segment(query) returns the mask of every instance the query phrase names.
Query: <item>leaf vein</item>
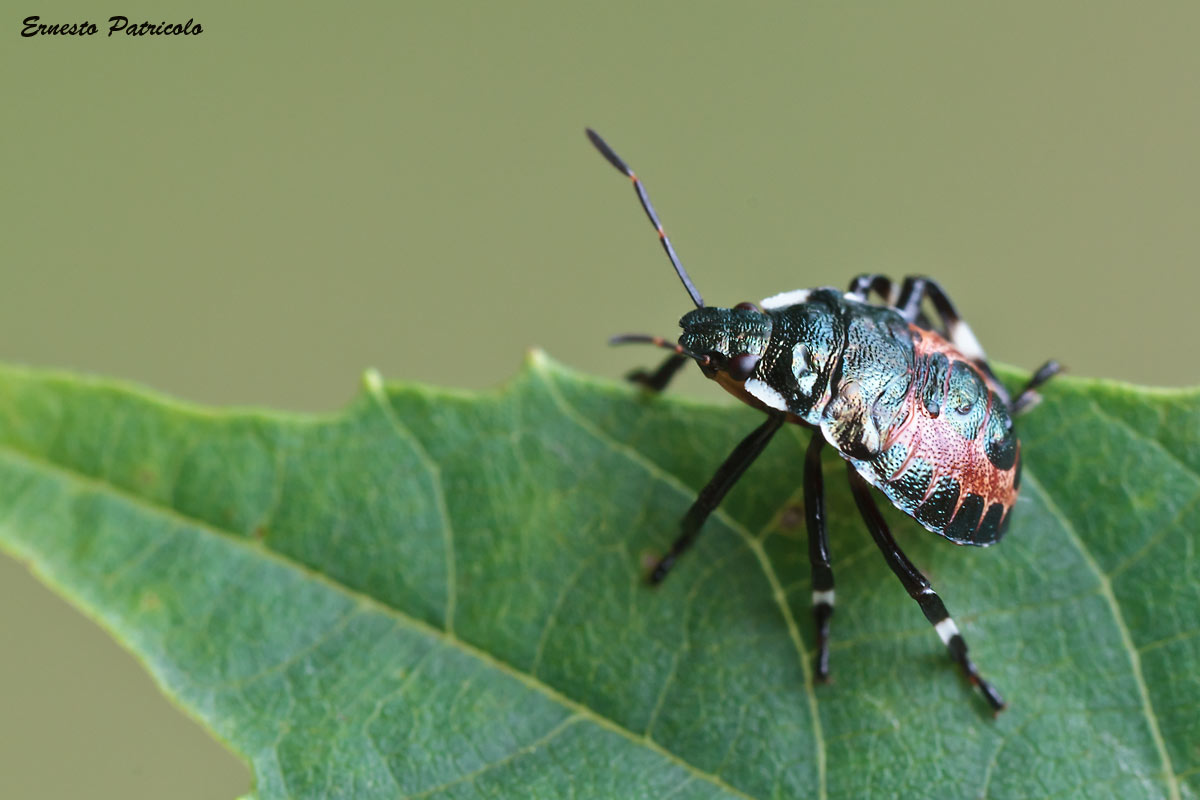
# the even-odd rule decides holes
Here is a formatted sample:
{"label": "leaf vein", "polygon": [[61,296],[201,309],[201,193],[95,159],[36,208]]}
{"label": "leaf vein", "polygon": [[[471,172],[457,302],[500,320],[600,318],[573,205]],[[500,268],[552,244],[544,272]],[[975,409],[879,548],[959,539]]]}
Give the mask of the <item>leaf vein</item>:
{"label": "leaf vein", "polygon": [[160,515],[170,520],[184,523],[198,531],[215,537],[232,547],[245,550],[297,573],[365,607],[392,618],[399,624],[426,635],[445,646],[456,649],[561,706],[566,710],[647,749],[728,794],[742,800],[757,800],[713,774],[702,770],[648,737],[643,736],[573,699],[528,673],[455,635],[345,584],[259,542],[220,528],[204,520],[189,516],[179,510],[138,495],[98,477],[75,471],[68,467],[19,450],[7,444],[0,444],[0,453],[7,453],[10,459],[25,463],[35,470],[61,475],[80,485],[108,493],[149,514]]}
{"label": "leaf vein", "polygon": [[[811,663],[783,589],[761,541],[736,520],[718,507],[712,514],[720,519],[741,538],[756,558],[770,585],[773,599],[778,607],[799,660],[812,720],[818,778],[818,800],[824,800],[827,796],[826,771],[826,749],[813,681]],[[651,461],[633,448],[618,441],[594,426],[566,401],[551,377],[545,373],[544,367],[538,364],[537,372],[551,397],[564,415],[581,429],[615,452],[620,453],[685,496],[690,497],[693,493],[682,480]]]}
{"label": "leaf vein", "polygon": [[446,632],[453,633],[457,594],[456,581],[455,541],[446,499],[446,492],[442,481],[440,465],[436,462],[409,428],[400,420],[386,394],[382,380],[378,373],[372,370],[364,375],[364,384],[368,393],[399,436],[409,443],[427,469],[433,484],[436,506],[441,519],[446,563],[446,602],[444,612]]}
{"label": "leaf vein", "polygon": [[571,715],[561,721],[541,737],[495,760],[485,764],[472,771],[447,782],[408,796],[412,800],[418,800],[429,796],[465,782],[472,781],[489,772],[502,767],[522,756],[528,754],[552,741],[573,725],[581,721],[582,717],[578,715]]}
{"label": "leaf vein", "polygon": [[673,655],[672,665],[665,678],[645,728],[644,733],[648,738],[652,736],[652,732],[670,689],[676,676],[682,653],[687,652],[690,646],[690,638],[688,634],[688,623],[692,607],[692,602],[704,584],[705,580],[725,562],[732,554],[713,560],[697,577],[683,602],[683,610],[684,616],[680,623],[683,639],[682,643]]}
{"label": "leaf vein", "polygon": [[1132,426],[1128,422],[1105,411],[1096,400],[1092,398],[1091,405],[1095,414],[1116,426],[1125,430],[1134,438],[1149,446],[1165,458],[1176,464],[1180,471],[1192,478],[1193,482],[1200,486],[1200,474],[1168,450],[1161,442]]}
{"label": "leaf vein", "polygon": [[1025,469],[1025,482],[1037,490],[1050,514],[1057,520],[1086,563],[1096,576],[1101,594],[1108,604],[1123,645],[1130,660],[1132,676],[1139,692],[1143,711],[1156,749],[1163,765],[1163,774],[1171,800],[1180,800],[1180,788],[1174,770],[1141,667],[1141,660],[1113,589],[1112,583],[1090,551],[1074,525],[1065,515],[1042,485],[1032,474],[1032,470]]}
{"label": "leaf vein", "polygon": [[572,589],[594,562],[619,548],[615,547],[609,547],[601,550],[580,562],[567,580],[563,581],[562,585],[547,615],[532,659],[528,670],[531,675],[536,676],[543,656],[546,644],[552,630],[556,623],[557,617]]}
{"label": "leaf vein", "polygon": [[1170,521],[1159,526],[1157,531],[1143,542],[1135,551],[1124,558],[1109,571],[1108,576],[1114,578],[1135,565],[1149,554],[1151,550],[1166,538],[1177,531],[1180,522],[1193,512],[1200,498],[1200,491],[1181,505],[1180,508]]}
{"label": "leaf vein", "polygon": [[282,660],[252,674],[230,681],[222,681],[205,685],[205,688],[216,689],[241,689],[266,677],[285,670],[302,659],[318,650],[340,633],[359,612],[359,609],[355,608],[337,619],[309,643],[292,653]]}

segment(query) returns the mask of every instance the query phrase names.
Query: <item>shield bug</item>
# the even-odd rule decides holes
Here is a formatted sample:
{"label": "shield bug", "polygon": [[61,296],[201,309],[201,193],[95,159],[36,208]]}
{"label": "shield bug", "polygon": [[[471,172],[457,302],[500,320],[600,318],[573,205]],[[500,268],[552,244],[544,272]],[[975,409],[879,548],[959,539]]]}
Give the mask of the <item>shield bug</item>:
{"label": "shield bug", "polygon": [[995,712],[1006,707],[1001,694],[981,676],[968,654],[966,642],[930,582],[900,550],[872,496],[872,486],[924,527],[958,544],[984,546],[996,543],[1005,531],[1020,483],[1021,452],[1012,419],[1038,402],[1036,388],[1061,370],[1057,362],[1047,361],[1014,399],[993,374],[982,348],[940,285],[929,278],[911,275],[898,284],[880,274],[864,274],[853,279],[845,292],[828,287],[784,292],[761,301],[722,308],[706,306],[676,254],[638,177],[598,134],[588,128],[587,137],[612,166],[630,179],[667,255],[696,308],[679,320],[683,333],[675,343],[648,334],[616,336],[613,343],[646,343],[674,351],[656,370],[631,372],[630,379],[655,392],[663,390],[685,362],[695,360],[704,374],[744,402],[764,412],[768,418],[732,451],[683,517],[676,541],[650,572],[649,581],[659,584],[696,538],[707,518],[785,422],[797,423],[814,431],[805,458],[804,489],[816,636],[815,677],[828,680],[830,620],[834,609],[834,581],[825,526],[821,451],[828,443],[846,460],[849,481],[857,507],[887,563],[925,615],[964,674]]}

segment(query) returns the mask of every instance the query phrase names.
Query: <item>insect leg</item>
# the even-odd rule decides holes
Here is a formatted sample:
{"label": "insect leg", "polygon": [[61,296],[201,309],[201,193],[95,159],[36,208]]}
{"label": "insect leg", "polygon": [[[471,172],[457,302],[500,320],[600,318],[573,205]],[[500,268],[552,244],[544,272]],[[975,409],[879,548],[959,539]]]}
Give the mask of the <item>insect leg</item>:
{"label": "insect leg", "polygon": [[695,353],[687,350],[677,343],[670,342],[661,337],[643,334],[623,334],[611,338],[609,344],[644,343],[674,351],[674,355],[667,358],[654,373],[639,369],[627,374],[627,380],[638,383],[655,392],[662,391],[687,359],[692,359],[703,365],[709,364],[709,356]]}
{"label": "insect leg", "polygon": [[928,279],[917,276],[905,276],[896,306],[896,309],[907,322],[914,323],[920,311],[920,307],[925,298]]}
{"label": "insect leg", "polygon": [[969,358],[986,362],[986,356],[970,328],[961,318],[949,297],[937,282],[929,278],[918,276],[908,276],[904,280],[896,307],[907,322],[915,322],[921,313],[921,304],[927,298],[931,301],[943,326],[941,333]]}
{"label": "insect leg", "polygon": [[649,579],[652,584],[658,584],[665,578],[679,556],[691,546],[707,518],[754,460],[758,457],[785,420],[784,414],[773,414],[761,425],[752,432],[733,450],[698,496],[681,521],[680,532],[667,554],[660,559],[651,571]]}
{"label": "insect leg", "polygon": [[989,377],[997,388],[1002,386],[991,369],[984,351],[967,323],[961,318],[949,297],[937,282],[929,278],[918,276],[908,276],[904,280],[896,307],[903,318],[910,323],[923,327],[930,327],[921,306],[924,299],[929,298],[942,324],[940,333]]}
{"label": "insect leg", "polygon": [[1036,392],[1037,388],[1063,370],[1062,366],[1054,360],[1049,360],[1038,369],[1015,399],[1012,405],[1013,416],[1017,416],[1031,409],[1040,402],[1041,396]]}
{"label": "insect leg", "polygon": [[641,386],[653,392],[662,392],[689,358],[681,354],[674,354],[667,357],[653,373],[643,369],[635,369],[626,375],[626,379]]}
{"label": "insect leg", "polygon": [[909,594],[917,603],[948,649],[952,657],[972,684],[977,686],[991,708],[997,712],[1005,708],[1005,702],[997,690],[982,678],[969,656],[966,643],[942,601],[928,581],[903,553],[890,532],[871,495],[869,483],[848,463],[849,480],[858,507],[877,545],[883,554],[888,565],[900,580]]}
{"label": "insect leg", "polygon": [[890,305],[895,302],[895,285],[888,276],[880,274],[864,274],[857,275],[850,283],[848,293],[856,296],[864,302],[868,300],[869,293],[873,290],[878,294]]}
{"label": "insect leg", "polygon": [[816,679],[823,682],[827,681],[829,676],[829,649],[828,645],[831,617],[834,611],[834,580],[829,553],[825,516],[822,472],[820,455],[825,441],[819,433],[814,432],[807,451],[804,478],[804,489],[806,520],[812,578],[812,597],[817,649],[815,664]]}

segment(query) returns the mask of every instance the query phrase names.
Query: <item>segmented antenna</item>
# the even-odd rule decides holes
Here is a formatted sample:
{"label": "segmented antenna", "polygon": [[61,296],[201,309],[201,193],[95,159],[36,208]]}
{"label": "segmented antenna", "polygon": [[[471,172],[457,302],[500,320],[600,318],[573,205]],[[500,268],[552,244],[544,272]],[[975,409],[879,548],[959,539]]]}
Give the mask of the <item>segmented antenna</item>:
{"label": "segmented antenna", "polygon": [[587,137],[596,149],[620,172],[631,179],[640,202],[656,231],[660,241],[677,274],[697,308],[704,306],[703,300],[677,256],[660,222],[643,185],[634,173],[594,130],[586,128]]}

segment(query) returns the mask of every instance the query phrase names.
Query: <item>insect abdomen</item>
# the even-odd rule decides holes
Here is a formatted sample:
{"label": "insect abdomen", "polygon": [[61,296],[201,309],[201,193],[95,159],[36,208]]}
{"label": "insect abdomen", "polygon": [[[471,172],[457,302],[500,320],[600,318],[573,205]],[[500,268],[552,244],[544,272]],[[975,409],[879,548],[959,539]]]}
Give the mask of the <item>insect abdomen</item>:
{"label": "insect abdomen", "polygon": [[941,336],[913,326],[914,376],[901,413],[885,435],[879,453],[871,459],[853,461],[858,469],[898,507],[929,529],[959,544],[988,545],[998,540],[1004,531],[1019,485],[1019,447],[1004,395],[976,367]]}

